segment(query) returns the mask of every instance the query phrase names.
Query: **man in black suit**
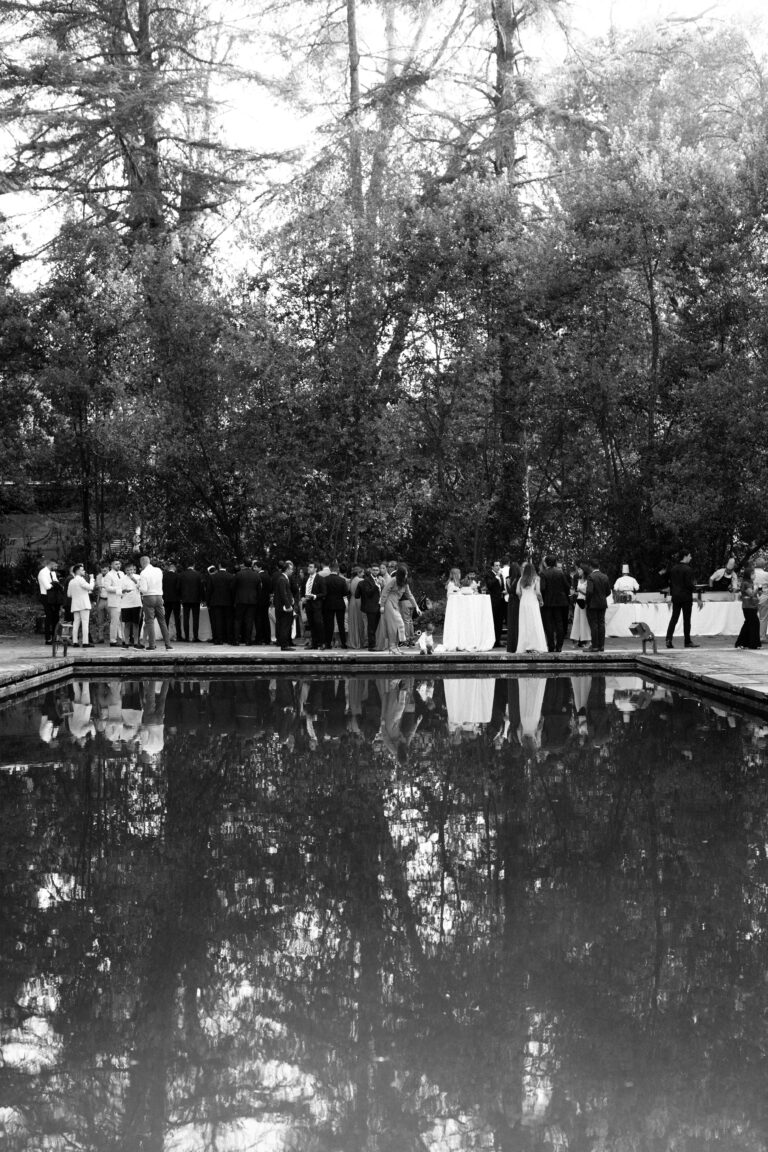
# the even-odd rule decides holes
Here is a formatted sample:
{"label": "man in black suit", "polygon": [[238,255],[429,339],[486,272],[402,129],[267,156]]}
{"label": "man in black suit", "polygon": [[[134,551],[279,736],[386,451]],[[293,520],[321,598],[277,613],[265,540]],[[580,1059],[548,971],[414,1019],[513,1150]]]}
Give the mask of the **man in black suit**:
{"label": "man in black suit", "polygon": [[506,604],[504,598],[505,589],[504,584],[504,579],[501,569],[501,564],[498,560],[493,562],[492,569],[486,574],[485,583],[490,596],[494,627],[495,639],[494,647],[501,647],[501,638],[504,622]]}
{"label": "man in black suit", "polygon": [[691,566],[692,554],[684,549],[679,556],[678,562],[671,567],[668,574],[669,588],[672,605],[672,613],[666,635],[666,648],[674,648],[673,635],[681,613],[683,617],[684,643],[685,648],[695,648],[700,646],[691,640],[691,621],[693,597],[695,589],[695,582]]}
{"label": "man in black suit", "polygon": [[179,595],[183,611],[183,628],[182,639],[188,642],[190,638],[190,614],[192,619],[194,641],[199,641],[199,628],[200,606],[203,595],[203,582],[200,573],[190,564],[180,572],[178,581]]}
{"label": "man in black suit", "polygon": [[308,564],[306,581],[302,593],[311,640],[310,646],[319,649],[324,648],[324,626],[322,609],[325,596],[325,580],[318,572],[317,567],[314,561],[310,561]]}
{"label": "man in black suit", "polygon": [[330,574],[325,577],[326,593],[323,605],[324,633],[324,640],[326,648],[332,648],[335,621],[338,627],[341,647],[347,649],[345,623],[346,601],[348,590],[347,580],[339,574],[339,565],[337,560],[330,565]]}
{"label": "man in black suit", "polygon": [[366,569],[362,580],[358,583],[355,593],[356,598],[359,598],[361,610],[366,617],[367,623],[367,646],[369,651],[374,651],[376,646],[376,633],[381,614],[379,603],[381,589],[377,579],[379,572],[378,566],[368,566]]}
{"label": "man in black suit", "polygon": [[596,561],[589,561],[590,570],[587,576],[586,605],[587,616],[591,637],[591,643],[590,652],[604,651],[605,637],[605,619],[607,607],[607,599],[611,590],[610,582],[606,574],[601,571]]}
{"label": "man in black suit", "polygon": [[207,591],[207,602],[209,611],[213,643],[218,645],[231,642],[232,638],[234,610],[234,588],[235,576],[227,571],[224,565],[220,563],[217,568],[209,576]]}
{"label": "man in black suit", "polygon": [[181,623],[181,615],[179,585],[179,577],[174,563],[170,562],[163,568],[162,587],[162,595],[164,608],[168,625],[173,620],[175,632],[174,638],[178,640],[182,636]]}
{"label": "man in black suit", "polygon": [[276,634],[277,643],[282,650],[291,650],[294,646],[291,638],[291,634],[294,612],[294,599],[290,581],[293,571],[293,566],[290,561],[286,561],[275,577],[273,588]]}
{"label": "man in black suit", "polygon": [[260,579],[254,563],[248,562],[235,574],[234,585],[234,618],[235,634],[234,643],[252,644],[253,634],[257,602],[259,598]]}
{"label": "man in black suit", "polygon": [[543,601],[541,615],[549,652],[560,652],[566,635],[569,611],[570,583],[559,564],[559,557],[549,554],[545,559],[545,566],[540,577],[541,592]]}
{"label": "man in black suit", "polygon": [[302,636],[302,627],[300,606],[301,600],[301,581],[296,565],[292,562],[292,570],[289,577],[289,581],[294,600],[294,617],[295,635],[297,639]]}
{"label": "man in black suit", "polygon": [[271,631],[269,617],[269,607],[272,595],[272,581],[262,562],[257,560],[253,563],[259,579],[257,598],[255,609],[255,644],[260,645],[271,645]]}
{"label": "man in black suit", "polygon": [[512,559],[509,565],[509,570],[507,578],[507,591],[508,595],[507,610],[507,651],[514,654],[517,648],[519,629],[519,598],[517,594],[517,585],[522,573],[521,565]]}

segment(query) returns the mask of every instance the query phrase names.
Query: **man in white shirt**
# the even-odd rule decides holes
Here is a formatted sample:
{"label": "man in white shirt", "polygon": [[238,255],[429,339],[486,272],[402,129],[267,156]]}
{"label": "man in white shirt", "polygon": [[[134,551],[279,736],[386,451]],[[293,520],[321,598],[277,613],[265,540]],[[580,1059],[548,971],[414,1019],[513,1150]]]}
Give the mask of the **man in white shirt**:
{"label": "man in white shirt", "polygon": [[149,557],[143,555],[140,559],[141,572],[138,583],[139,590],[142,596],[142,604],[144,612],[146,643],[149,650],[154,650],[156,646],[155,639],[155,620],[156,618],[167,650],[172,648],[166,623],[162,593],[162,580],[163,574],[161,569],[151,564]]}
{"label": "man in white shirt", "polygon": [[765,643],[768,638],[768,572],[765,567],[767,558],[763,555],[756,556],[753,578],[754,584],[759,591],[758,610],[761,643]]}
{"label": "man in white shirt", "polygon": [[52,644],[59,618],[61,600],[63,599],[62,590],[57,578],[55,561],[47,559],[37,575],[41,603],[45,617],[44,644]]}
{"label": "man in white shirt", "polygon": [[639,590],[639,585],[635,578],[630,575],[629,565],[625,564],[622,567],[622,574],[615,582],[613,588],[617,600],[626,602],[631,601]]}

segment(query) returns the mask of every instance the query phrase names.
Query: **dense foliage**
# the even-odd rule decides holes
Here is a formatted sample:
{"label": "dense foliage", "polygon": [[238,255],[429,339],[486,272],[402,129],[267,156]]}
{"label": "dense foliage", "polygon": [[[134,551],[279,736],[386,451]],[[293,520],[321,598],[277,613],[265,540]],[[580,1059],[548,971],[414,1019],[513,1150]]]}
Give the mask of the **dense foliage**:
{"label": "dense foliage", "polygon": [[[579,48],[554,70],[534,65],[528,48],[553,35],[559,4],[429,5],[393,0],[265,7],[255,34],[262,57],[292,64],[256,77],[199,4],[167,11],[140,0],[120,6],[83,0],[67,15],[46,0],[0,5],[20,33],[1,92],[15,144],[8,172],[18,187],[60,195],[67,214],[46,250],[40,283],[19,287],[19,253],[5,248],[0,296],[2,499],[5,509],[73,505],[83,521],[79,549],[93,559],[114,536],[141,534],[159,553],[237,559],[251,553],[335,553],[349,561],[396,550],[432,571],[530,550],[597,554],[610,569],[628,559],[645,582],[682,541],[709,572],[730,548],[745,557],[768,541],[768,412],[765,373],[766,74],[745,32],[703,22],[648,29]],[[215,128],[221,74],[254,82],[295,110],[315,106],[311,142],[300,156],[273,158],[223,144]]]}

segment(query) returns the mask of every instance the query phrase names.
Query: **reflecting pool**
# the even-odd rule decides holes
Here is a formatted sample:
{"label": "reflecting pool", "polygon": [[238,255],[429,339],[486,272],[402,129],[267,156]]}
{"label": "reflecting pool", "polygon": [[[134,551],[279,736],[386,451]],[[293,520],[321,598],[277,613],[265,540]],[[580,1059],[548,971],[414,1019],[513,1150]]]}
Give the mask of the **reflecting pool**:
{"label": "reflecting pool", "polygon": [[361,678],[76,681],[0,709],[0,1149],[93,1152],[476,1152],[758,1152],[768,1145],[768,723],[635,677],[560,676],[483,679]]}

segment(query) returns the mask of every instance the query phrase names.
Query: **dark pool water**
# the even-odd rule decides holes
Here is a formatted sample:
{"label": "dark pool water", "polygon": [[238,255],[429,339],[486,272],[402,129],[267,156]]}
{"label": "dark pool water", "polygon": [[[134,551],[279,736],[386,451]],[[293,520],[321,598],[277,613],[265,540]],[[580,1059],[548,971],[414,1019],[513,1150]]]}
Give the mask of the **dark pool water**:
{"label": "dark pool water", "polygon": [[0,709],[0,1149],[92,1152],[470,1152],[758,1152],[768,1139],[768,723],[632,677],[549,678],[79,681]]}

